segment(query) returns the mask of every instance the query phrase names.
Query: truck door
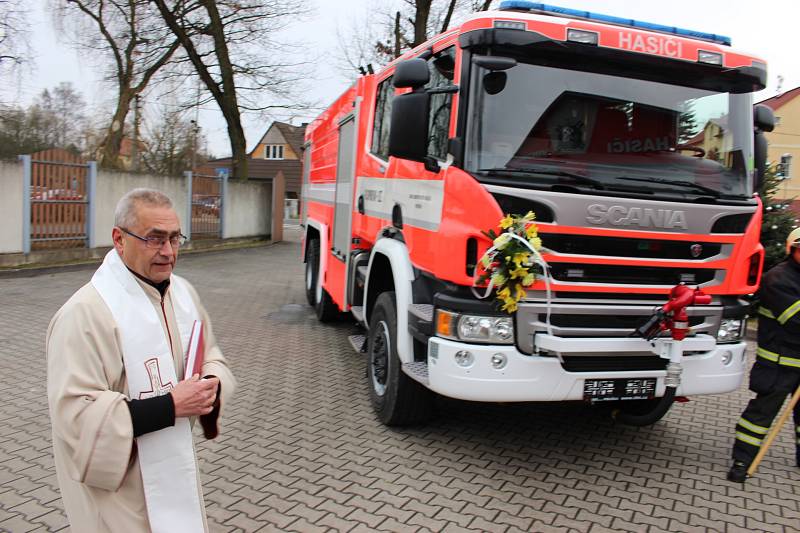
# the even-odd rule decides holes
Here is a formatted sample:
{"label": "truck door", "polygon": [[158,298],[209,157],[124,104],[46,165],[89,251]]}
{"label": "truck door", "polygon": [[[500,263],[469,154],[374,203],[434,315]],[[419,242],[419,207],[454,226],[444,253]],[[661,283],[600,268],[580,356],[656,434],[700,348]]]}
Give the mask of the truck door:
{"label": "truck door", "polygon": [[[357,129],[356,114],[350,114],[340,122],[339,127],[338,156],[337,161],[335,198],[332,245],[331,250],[333,256],[345,263],[344,273],[348,272],[350,259],[353,189],[355,166]],[[335,288],[341,292],[334,297],[341,302],[344,310],[349,304],[347,296],[347,283],[345,279],[343,284]]]}

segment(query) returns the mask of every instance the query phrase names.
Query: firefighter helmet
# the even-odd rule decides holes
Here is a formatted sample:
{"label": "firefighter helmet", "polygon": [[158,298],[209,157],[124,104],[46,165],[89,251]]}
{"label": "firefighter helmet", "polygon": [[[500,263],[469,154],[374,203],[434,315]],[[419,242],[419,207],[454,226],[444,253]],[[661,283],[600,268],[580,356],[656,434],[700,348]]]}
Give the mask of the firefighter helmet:
{"label": "firefighter helmet", "polygon": [[791,255],[793,247],[800,247],[800,227],[799,227],[792,230],[787,237],[786,244],[786,251],[787,255]]}

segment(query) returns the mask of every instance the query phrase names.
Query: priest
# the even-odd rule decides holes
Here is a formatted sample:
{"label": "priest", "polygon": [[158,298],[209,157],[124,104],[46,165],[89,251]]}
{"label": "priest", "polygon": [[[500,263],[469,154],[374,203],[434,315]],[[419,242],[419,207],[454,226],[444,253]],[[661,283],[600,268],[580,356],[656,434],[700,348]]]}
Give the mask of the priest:
{"label": "priest", "polygon": [[[114,246],[89,282],[78,290],[53,317],[47,333],[47,382],[56,471],[64,506],[73,532],[195,532],[208,530],[191,428],[199,420],[204,438],[216,438],[221,414],[229,404],[235,385],[234,378],[215,340],[210,320],[193,286],[173,272],[179,249],[185,240],[170,198],[153,189],[133,189],[117,205],[112,236]],[[198,361],[186,372],[186,360]]]}

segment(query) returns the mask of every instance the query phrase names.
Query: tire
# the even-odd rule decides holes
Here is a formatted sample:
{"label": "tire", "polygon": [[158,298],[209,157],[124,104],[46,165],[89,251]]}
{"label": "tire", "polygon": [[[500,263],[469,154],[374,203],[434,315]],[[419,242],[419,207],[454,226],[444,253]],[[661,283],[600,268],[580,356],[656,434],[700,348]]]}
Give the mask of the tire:
{"label": "tire", "polygon": [[316,289],[319,277],[320,257],[320,241],[317,239],[311,239],[308,244],[306,258],[305,281],[306,298],[308,302],[315,310],[316,316],[320,322],[329,322],[334,321],[340,318],[342,314],[326,290],[322,287],[321,296],[317,301],[316,293]]}
{"label": "tire", "polygon": [[[640,417],[654,411],[663,398],[654,398],[645,400],[633,400],[610,402],[609,407],[614,418],[617,419],[619,415],[617,413],[627,414],[636,417]],[[650,425],[659,421],[667,414],[674,401],[672,401],[665,411],[658,416],[652,418],[646,425]]]}
{"label": "tire", "polygon": [[305,281],[305,291],[307,300],[310,306],[316,307],[316,290],[319,271],[319,252],[320,245],[318,239],[313,239],[308,241],[306,250]]}
{"label": "tire", "polygon": [[386,292],[378,295],[369,325],[367,352],[367,382],[370,393],[370,401],[378,419],[387,426],[402,426],[423,422],[431,418],[433,407],[433,393],[405,374],[401,368],[401,362],[396,351],[397,328],[395,292]]}

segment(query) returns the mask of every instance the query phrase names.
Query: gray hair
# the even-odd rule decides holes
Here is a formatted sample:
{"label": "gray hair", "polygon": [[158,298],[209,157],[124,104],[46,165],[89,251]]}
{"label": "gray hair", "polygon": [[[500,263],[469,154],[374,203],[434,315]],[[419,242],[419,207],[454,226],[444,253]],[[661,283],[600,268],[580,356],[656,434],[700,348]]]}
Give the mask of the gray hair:
{"label": "gray hair", "polygon": [[137,221],[137,208],[139,204],[144,204],[153,207],[163,207],[172,208],[173,204],[170,198],[165,194],[158,190],[146,188],[136,188],[125,194],[119,201],[116,207],[114,221],[115,226],[123,228],[129,228],[136,225]]}

